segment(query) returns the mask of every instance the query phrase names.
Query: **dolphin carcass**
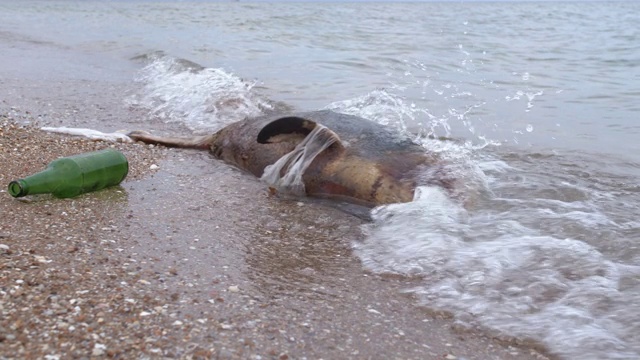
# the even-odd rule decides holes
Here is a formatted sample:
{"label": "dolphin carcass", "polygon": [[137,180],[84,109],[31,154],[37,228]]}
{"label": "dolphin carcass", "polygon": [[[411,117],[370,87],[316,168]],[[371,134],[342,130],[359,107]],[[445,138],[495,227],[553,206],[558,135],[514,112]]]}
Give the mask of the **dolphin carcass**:
{"label": "dolphin carcass", "polygon": [[128,134],[134,140],[173,147],[191,148],[209,150],[216,158],[264,179],[270,183],[295,189],[309,196],[334,199],[367,206],[412,201],[417,185],[436,184],[449,189],[452,185],[446,176],[441,176],[442,163],[437,154],[430,153],[407,137],[385,126],[360,117],[324,110],[320,111],[286,114],[270,114],[235,122],[210,135],[185,137],[174,137],[158,136],[142,131],[135,131]]}

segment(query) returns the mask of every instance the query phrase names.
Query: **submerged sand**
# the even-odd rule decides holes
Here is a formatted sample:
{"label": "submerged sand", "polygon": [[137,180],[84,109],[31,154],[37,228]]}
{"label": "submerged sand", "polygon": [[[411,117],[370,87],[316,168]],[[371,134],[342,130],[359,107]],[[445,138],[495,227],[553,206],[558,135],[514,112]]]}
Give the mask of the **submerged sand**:
{"label": "submerged sand", "polygon": [[[417,307],[414,299],[400,292],[420,279],[376,276],[365,272],[350,251],[351,241],[361,241],[360,219],[318,204],[270,197],[264,186],[255,179],[209,157],[206,153],[134,144],[96,142],[42,132],[37,127],[20,125],[7,115],[0,115],[0,304],[0,359],[23,358],[100,358],[339,359],[531,359],[546,358],[531,347],[499,342],[484,334],[457,329],[452,320]],[[69,199],[38,196],[14,200],[5,190],[9,181],[41,170],[54,158],[111,146],[123,151],[130,161],[130,173],[123,185]]]}

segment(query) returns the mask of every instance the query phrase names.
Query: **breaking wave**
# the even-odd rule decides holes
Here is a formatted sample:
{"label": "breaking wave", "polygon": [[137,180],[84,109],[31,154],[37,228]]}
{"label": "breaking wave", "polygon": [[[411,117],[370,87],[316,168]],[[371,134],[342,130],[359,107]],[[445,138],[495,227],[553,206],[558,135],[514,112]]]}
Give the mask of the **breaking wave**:
{"label": "breaking wave", "polygon": [[134,80],[143,86],[138,92],[127,99],[127,103],[131,106],[146,109],[152,115],[169,122],[181,122],[194,131],[209,131],[218,129],[230,123],[274,109],[274,103],[261,96],[254,90],[256,82],[246,81],[220,68],[208,68],[184,59],[154,53],[149,55],[141,56],[147,63]]}

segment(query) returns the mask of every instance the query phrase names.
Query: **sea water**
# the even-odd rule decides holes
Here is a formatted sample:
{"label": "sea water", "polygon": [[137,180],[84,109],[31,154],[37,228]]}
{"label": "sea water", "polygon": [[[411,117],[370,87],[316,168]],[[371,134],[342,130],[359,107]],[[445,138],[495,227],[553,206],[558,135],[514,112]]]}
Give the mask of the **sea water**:
{"label": "sea water", "polygon": [[[140,127],[156,119],[183,124],[197,133],[210,132],[232,122],[267,111],[328,109],[362,116],[398,130],[449,161],[466,195],[464,203],[431,186],[417,189],[414,202],[382,206],[372,211],[373,221],[363,227],[365,239],[353,242],[353,251],[368,272],[416,277],[421,284],[403,291],[414,295],[416,306],[451,313],[459,328],[480,328],[494,337],[538,344],[564,359],[640,359],[640,148],[640,5],[635,2],[448,2],[345,4],[285,3],[135,2],[0,1],[0,40],[3,77],[91,80],[122,83],[131,90],[122,95],[122,105],[145,111]],[[57,72],[38,71],[40,62],[57,62]],[[432,140],[441,135],[454,141]]]}

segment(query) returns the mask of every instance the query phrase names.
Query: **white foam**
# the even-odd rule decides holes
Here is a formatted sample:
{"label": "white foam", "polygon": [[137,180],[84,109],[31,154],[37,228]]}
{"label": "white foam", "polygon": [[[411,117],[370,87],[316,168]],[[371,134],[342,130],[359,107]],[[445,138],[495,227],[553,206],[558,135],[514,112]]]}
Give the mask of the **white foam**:
{"label": "white foam", "polygon": [[[362,261],[365,267],[376,272],[388,272],[406,275],[419,275],[433,273],[440,264],[444,263],[454,249],[462,245],[460,238],[450,233],[445,229],[451,229],[453,224],[462,224],[465,216],[465,211],[451,200],[441,189],[434,187],[425,187],[416,189],[415,200],[409,203],[385,205],[372,210],[373,223],[365,226],[364,230],[368,238],[363,242],[354,244],[355,251]],[[424,256],[426,248],[432,250],[429,257]]]}
{"label": "white foam", "polygon": [[80,136],[85,137],[92,140],[98,140],[114,142],[133,142],[133,140],[123,133],[118,132],[106,133],[91,129],[83,128],[55,127],[42,127],[41,130],[49,132],[65,134],[76,136]]}
{"label": "white foam", "polygon": [[404,134],[407,130],[406,119],[415,119],[416,109],[407,104],[403,98],[386,90],[383,89],[379,90],[375,90],[365,95],[341,101],[337,101],[327,105],[325,109],[352,115],[356,115],[395,129]]}
{"label": "white foam", "polygon": [[262,114],[263,110],[271,109],[272,105],[254,91],[255,82],[248,82],[222,69],[216,68],[203,68],[195,64],[168,56],[159,56],[141,70],[136,80],[144,86],[139,93],[132,96],[127,100],[130,105],[144,108],[148,110],[154,115],[170,122],[182,122],[193,130],[214,130],[236,121]]}

